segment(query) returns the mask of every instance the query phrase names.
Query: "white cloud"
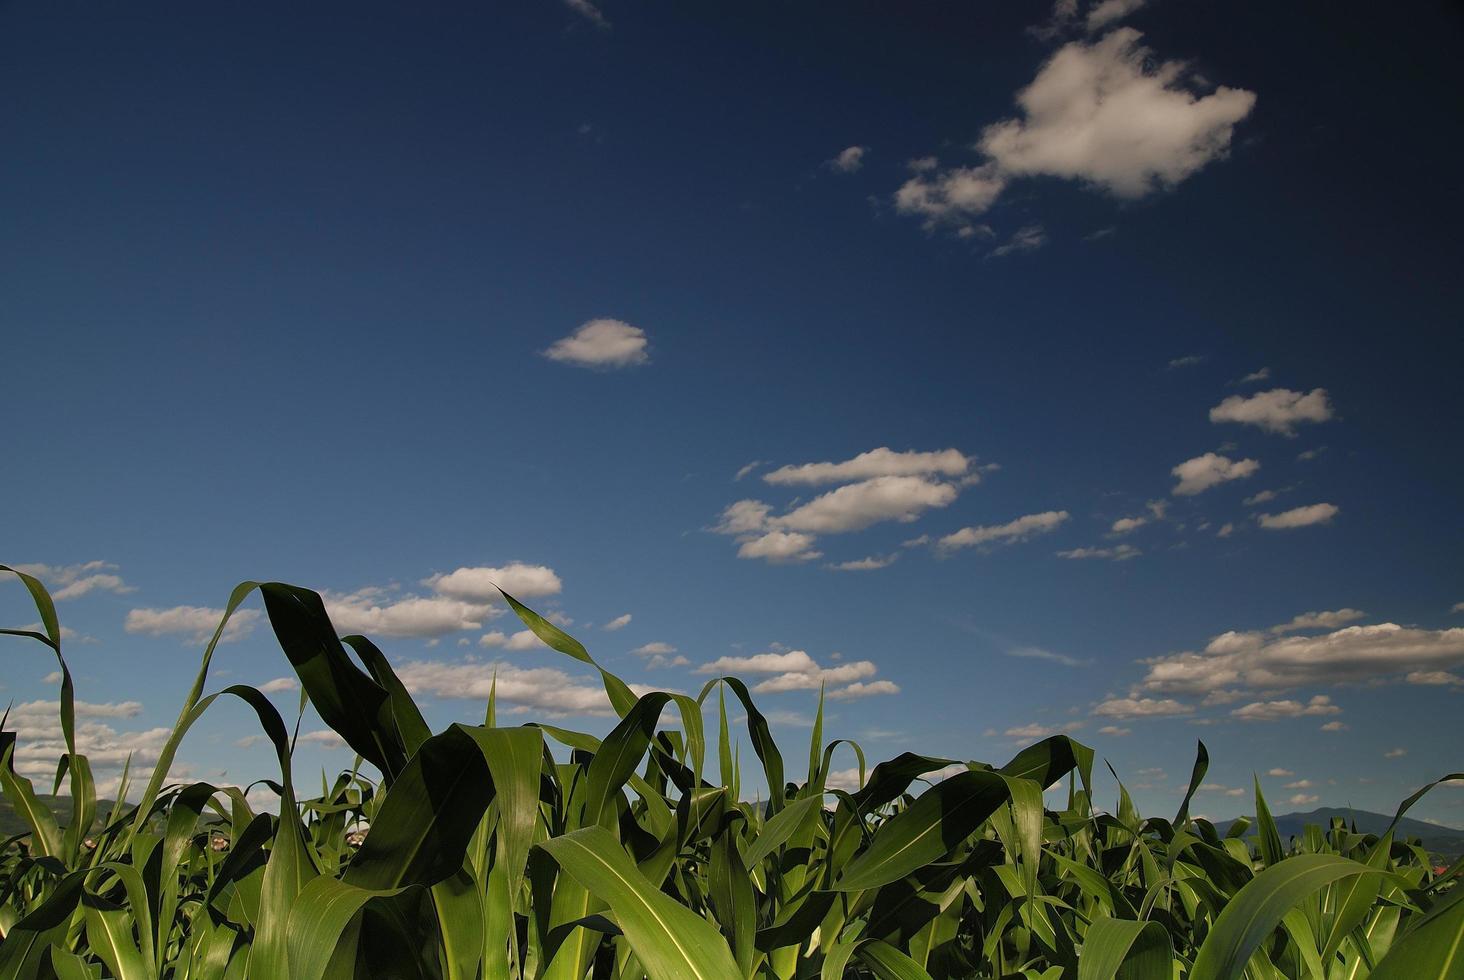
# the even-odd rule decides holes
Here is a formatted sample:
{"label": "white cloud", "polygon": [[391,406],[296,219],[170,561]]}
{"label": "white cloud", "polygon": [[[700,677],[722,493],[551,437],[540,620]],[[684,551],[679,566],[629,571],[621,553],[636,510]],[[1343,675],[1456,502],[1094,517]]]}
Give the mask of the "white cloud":
{"label": "white cloud", "polygon": [[1330,503],[1320,503],[1299,507],[1276,514],[1257,514],[1257,520],[1261,527],[1273,530],[1283,530],[1327,523],[1340,512],[1340,508]]}
{"label": "white cloud", "polygon": [[1296,435],[1296,425],[1305,422],[1321,423],[1332,418],[1334,414],[1325,389],[1317,388],[1306,394],[1288,389],[1280,388],[1245,396],[1235,395],[1227,398],[1209,411],[1210,421],[1216,423],[1227,422],[1254,425],[1266,431],[1291,437]]}
{"label": "white cloud", "polygon": [[725,656],[700,666],[696,673],[722,675],[771,675],[752,686],[755,692],[765,693],[828,688],[826,697],[833,700],[850,700],[866,696],[899,693],[899,687],[892,682],[882,680],[865,682],[877,673],[877,666],[869,660],[855,661],[825,667],[817,663],[805,650],[778,651],[748,656]]}
{"label": "white cloud", "polygon": [[299,681],[293,677],[279,677],[258,685],[258,690],[267,694],[294,691],[299,688]]}
{"label": "white cloud", "polygon": [[1336,732],[1349,730],[1349,726],[1343,722],[1334,720],[1326,723],[1320,726],[1320,730],[1326,732]]}
{"label": "white cloud", "polygon": [[738,551],[738,558],[749,559],[761,558],[774,563],[807,561],[821,557],[823,553],[812,548],[816,540],[812,535],[774,530],[743,540]]}
{"label": "white cloud", "polygon": [[837,172],[847,174],[855,172],[862,168],[864,158],[868,151],[868,147],[857,145],[853,145],[842,150],[834,157],[826,162],[826,166]]}
{"label": "white cloud", "polygon": [[1132,198],[1175,185],[1228,152],[1233,126],[1248,114],[1256,101],[1253,93],[1223,86],[1198,98],[1186,84],[1186,65],[1176,61],[1157,61],[1150,50],[1139,44],[1141,33],[1122,27],[1093,43],[1073,42],[1062,47],[1039,71],[1033,82],[1016,96],[1024,118],[1004,120],[985,129],[978,146],[990,157],[994,175],[1003,176],[1052,176],[1083,181],[1121,197]]}
{"label": "white cloud", "polygon": [[760,467],[767,461],[759,460],[755,460],[738,469],[734,477],[734,482],[740,481]]}
{"label": "white cloud", "polygon": [[1104,726],[1098,729],[1098,734],[1113,737],[1123,737],[1131,734],[1131,729],[1124,727],[1108,725],[1110,726]]}
{"label": "white cloud", "polygon": [[609,29],[611,25],[602,12],[591,0],[564,0],[566,6],[600,29]]}
{"label": "white cloud", "polygon": [[1247,506],[1253,506],[1260,503],[1268,502],[1274,499],[1278,496],[1277,491],[1273,490],[1267,489],[1245,498],[1242,502]]}
{"label": "white cloud", "polygon": [[1203,363],[1208,360],[1208,355],[1192,354],[1178,357],[1170,360],[1167,364],[1167,368],[1171,370],[1180,368],[1196,366]]}
{"label": "white cloud", "polygon": [[1131,545],[1125,543],[1112,547],[1083,547],[1056,552],[1058,556],[1069,560],[1094,559],[1103,559],[1117,561],[1132,559],[1142,554],[1141,550]]}
{"label": "white cloud", "polygon": [[816,533],[839,533],[859,530],[872,524],[891,520],[908,523],[928,509],[946,507],[959,493],[954,486],[917,476],[881,476],[843,486],[818,496],[771,522],[778,526],[797,531]]}
{"label": "white cloud", "polygon": [[[76,722],[74,731],[77,752],[86,755],[97,779],[99,792],[104,794],[113,788],[117,773],[131,756],[134,768],[149,768],[156,763],[171,730],[163,727],[141,730],[118,731],[112,724],[137,717],[144,707],[137,701],[95,703],[77,700],[74,704]],[[12,759],[16,770],[29,778],[49,780],[54,777],[58,760],[67,750],[59,722],[58,703],[38,700],[15,705],[9,712],[7,728],[16,734],[17,740]]]}
{"label": "white cloud", "polygon": [[409,661],[396,672],[409,691],[447,698],[485,702],[491,689],[495,690],[497,703],[515,713],[532,711],[554,717],[573,715],[613,715],[603,687],[583,683],[557,668],[523,668],[507,662],[479,662]]}
{"label": "white cloud", "polygon": [[1172,492],[1176,495],[1191,496],[1223,483],[1252,476],[1260,467],[1259,462],[1253,459],[1234,460],[1212,451],[1178,464],[1170,472],[1179,482]]}
{"label": "white cloud", "polygon": [[744,498],[725,507],[719,522],[711,529],[719,533],[733,535],[748,534],[765,530],[769,526],[771,506],[763,502]]}
{"label": "white cloud", "polygon": [[[211,638],[224,614],[222,609],[191,606],[178,606],[165,609],[142,608],[129,610],[124,622],[124,630],[129,633],[158,636],[172,634],[184,634],[190,642],[205,643]],[[237,609],[231,617],[220,639],[221,644],[236,641],[250,634],[261,613],[256,609]]]}
{"label": "white cloud", "polygon": [[928,168],[919,170],[897,190],[894,200],[898,213],[922,217],[924,228],[932,231],[944,225],[975,231],[971,219],[987,211],[1007,185],[1008,179],[993,161],[976,167],[955,167],[942,170]]}
{"label": "white cloud", "polygon": [[344,634],[355,633],[377,636],[412,637],[437,637],[458,631],[480,629],[484,621],[502,614],[502,608],[479,602],[468,602],[444,596],[392,596],[386,589],[367,587],[348,593],[324,592],[322,596],[328,614],[337,631]]}
{"label": "white cloud", "polygon": [[835,701],[852,700],[870,696],[899,694],[901,689],[896,683],[886,680],[877,680],[869,682],[855,682],[843,687],[829,691],[826,695],[827,699]]}
{"label": "white cloud", "polygon": [[1147,0],[1103,0],[1090,9],[1086,17],[1086,27],[1089,32],[1096,32],[1126,17],[1144,6]]}
{"label": "white cloud", "polygon": [[1391,623],[1346,627],[1323,635],[1278,637],[1260,632],[1228,632],[1215,637],[1202,652],[1183,652],[1150,660],[1142,686],[1153,692],[1199,694],[1237,685],[1256,690],[1275,691],[1311,685],[1359,682],[1401,677],[1409,672],[1443,670],[1464,664],[1464,628],[1433,630],[1407,628]]}
{"label": "white cloud", "polygon": [[1456,614],[1464,612],[1464,602],[1460,602],[1453,605],[1450,610],[1451,614]]}
{"label": "white cloud", "polygon": [[1294,771],[1278,767],[1267,771],[1266,775],[1271,777],[1284,778],[1290,777],[1295,775]]}
{"label": "white cloud", "polygon": [[523,651],[540,649],[546,647],[536,634],[529,630],[525,629],[511,634],[496,630],[485,634],[478,641],[480,646],[491,648],[501,648],[513,651]]}
{"label": "white cloud", "polygon": [[1277,634],[1324,629],[1332,630],[1366,617],[1366,612],[1348,607],[1334,611],[1316,611],[1300,614],[1286,623],[1271,627],[1269,632]]}
{"label": "white cloud", "polygon": [[500,567],[460,567],[450,573],[430,575],[423,583],[441,595],[468,602],[483,604],[499,601],[498,587],[518,598],[558,595],[562,590],[562,581],[552,569],[543,565],[532,565],[515,561]]}
{"label": "white cloud", "polygon": [[1024,741],[1036,741],[1055,735],[1060,734],[1077,726],[1071,726],[1067,728],[1046,726],[1036,723],[1010,727],[1004,730],[1002,734],[1007,737]]}
{"label": "white cloud", "polygon": [[1417,685],[1439,686],[1458,685],[1464,685],[1464,676],[1457,675],[1446,671],[1412,671],[1405,675],[1406,682]]}
{"label": "white cloud", "polygon": [[1139,516],[1122,518],[1114,521],[1111,527],[1111,533],[1117,535],[1127,534],[1151,522],[1149,516]]}
{"label": "white cloud", "polygon": [[1083,667],[1091,665],[1092,660],[1085,660],[1033,646],[1026,646],[1011,649],[1005,652],[1007,656],[1023,659],[1037,659],[1056,663],[1070,667]]}
{"label": "white cloud", "polygon": [[[1315,784],[1310,779],[1301,779],[1285,784],[1284,788],[1291,789],[1306,789],[1313,788]],[[1289,772],[1287,775],[1291,775]]]}
{"label": "white cloud", "polygon": [[97,560],[73,565],[59,566],[40,563],[16,564],[10,566],[21,572],[41,580],[46,586],[54,601],[62,601],[82,596],[94,591],[124,594],[136,591],[116,574],[117,564]]}
{"label": "white cloud", "polygon": [[868,556],[861,559],[829,564],[827,567],[833,570],[848,571],[857,571],[876,570],[889,566],[898,559],[897,553],[885,556]]}
{"label": "white cloud", "polygon": [[1206,782],[1198,786],[1196,791],[1208,793],[1220,793],[1226,796],[1237,797],[1245,795],[1246,791],[1242,788],[1232,788],[1218,783]]}
{"label": "white cloud", "polygon": [[588,321],[569,335],[558,340],[542,353],[549,359],[581,367],[600,368],[622,368],[648,363],[648,340],[644,330],[616,319],[600,318]]}
{"label": "white cloud", "polygon": [[632,614],[627,613],[610,620],[600,628],[605,631],[617,631],[629,624],[632,620]]}
{"label": "white cloud", "polygon": [[1025,515],[1001,525],[969,526],[938,539],[937,546],[946,551],[967,547],[1023,541],[1033,536],[1048,533],[1056,529],[1069,519],[1069,513],[1064,510]]}
{"label": "white cloud", "polygon": [[1394,748],[1384,753],[1384,757],[1390,759],[1403,757],[1407,755],[1407,750],[1403,748]]}
{"label": "white cloud", "polygon": [[815,485],[858,481],[884,476],[937,476],[958,477],[966,475],[974,460],[954,448],[936,451],[895,451],[885,447],[879,447],[840,462],[820,462],[797,465],[786,465],[763,475],[765,483],[780,485]]}
{"label": "white cloud", "polygon": [[1047,242],[1047,235],[1042,225],[1038,224],[1031,224],[1020,228],[1003,244],[991,250],[989,255],[993,257],[1001,257],[1016,253],[1023,253],[1037,250]]}
{"label": "white cloud", "polygon": [[1301,793],[1297,793],[1289,798],[1288,802],[1293,805],[1302,805],[1316,803],[1320,799],[1317,795]]}
{"label": "white cloud", "polygon": [[1232,536],[1235,530],[1235,525],[1231,522],[1226,522],[1216,531],[1216,536],[1220,538],[1228,538]]}
{"label": "white cloud", "polygon": [[1262,702],[1253,702],[1231,711],[1231,715],[1240,719],[1250,721],[1269,721],[1306,716],[1341,714],[1341,708],[1333,704],[1328,696],[1318,695],[1303,703],[1292,699]]}
{"label": "white cloud", "polygon": [[646,657],[648,656],[669,654],[677,652],[677,648],[668,643],[656,641],[644,644],[630,651],[634,655]]}
{"label": "white cloud", "polygon": [[1257,383],[1269,379],[1271,373],[1269,367],[1262,367],[1256,371],[1246,375],[1238,380],[1237,384]]}
{"label": "white cloud", "polygon": [[315,744],[325,748],[341,748],[346,744],[344,738],[337,732],[327,729],[320,729],[301,733],[296,740],[299,743]]}
{"label": "white cloud", "polygon": [[1105,700],[1094,707],[1093,712],[1096,716],[1125,720],[1134,718],[1157,717],[1166,717],[1189,714],[1195,709],[1174,699],[1160,699],[1128,697]]}

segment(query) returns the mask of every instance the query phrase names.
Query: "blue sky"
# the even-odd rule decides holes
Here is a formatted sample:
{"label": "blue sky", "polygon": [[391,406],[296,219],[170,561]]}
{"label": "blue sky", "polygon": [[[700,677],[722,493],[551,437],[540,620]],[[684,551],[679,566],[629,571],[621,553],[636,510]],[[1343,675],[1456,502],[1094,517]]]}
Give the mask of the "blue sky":
{"label": "blue sky", "polygon": [[[591,675],[517,634],[485,584],[495,579],[565,622],[610,667],[637,684],[694,691],[718,662],[754,681],[796,758],[822,681],[831,693],[828,729],[883,759],[904,750],[995,761],[1048,731],[1069,730],[1114,763],[1145,810],[1175,808],[1200,737],[1214,759],[1200,813],[1243,813],[1253,770],[1280,811],[1340,804],[1387,810],[1419,784],[1458,767],[1464,639],[1459,405],[1462,19],[1445,4],[1342,8],[1325,18],[1273,5],[1075,4],[642,5],[544,1],[420,10],[369,4],[154,5],[144,11],[19,2],[0,7],[0,348],[6,396],[0,561],[30,564],[57,589],[94,756],[146,758],[174,717],[218,608],[240,579],[281,579],[325,592],[340,626],[377,637],[439,724],[476,717],[494,671],[512,721],[555,716],[593,732],[609,728]],[[270,773],[244,714],[223,709],[184,745],[181,774],[240,783]],[[36,771],[51,769],[53,688],[41,653],[10,643],[3,682]],[[266,684],[288,670],[257,610],[220,650],[216,681]],[[1418,807],[1423,817],[1464,825],[1464,793],[1443,788]],[[349,761],[321,737],[300,745],[302,771]],[[6,622],[32,621],[15,584],[0,591]]]}

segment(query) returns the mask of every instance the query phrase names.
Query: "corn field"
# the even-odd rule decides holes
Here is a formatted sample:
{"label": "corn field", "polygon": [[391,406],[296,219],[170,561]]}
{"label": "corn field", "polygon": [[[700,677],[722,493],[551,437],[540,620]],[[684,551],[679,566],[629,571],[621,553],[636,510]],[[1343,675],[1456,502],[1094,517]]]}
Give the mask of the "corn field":
{"label": "corn field", "polygon": [[[1209,763],[1202,744],[1183,803],[1172,819],[1139,816],[1120,782],[1116,807],[1101,810],[1090,795],[1094,751],[1064,735],[1044,739],[1000,766],[956,761],[906,753],[868,769],[856,743],[823,740],[821,707],[799,782],[743,682],[716,677],[697,694],[635,693],[567,634],[505,594],[510,607],[548,647],[598,670],[618,723],[602,738],[545,724],[498,727],[491,696],[482,722],[432,731],[383,653],[364,636],[338,637],[316,592],[278,583],[246,583],[235,589],[156,767],[101,812],[88,759],[75,751],[74,692],[52,600],[38,579],[16,572],[39,612],[41,629],[2,631],[50,649],[62,675],[58,712],[68,752],[58,761],[55,788],[70,805],[50,809],[11,762],[17,736],[0,728],[0,787],[29,830],[0,844],[0,979],[218,980],[222,978],[481,980],[734,980],[738,978],[1005,978],[1101,980],[1428,980],[1464,977],[1464,862],[1437,870],[1419,842],[1357,833],[1339,821],[1283,841],[1256,784],[1254,821],[1240,820],[1224,835],[1188,810]],[[255,591],[311,706],[357,755],[354,766],[310,796],[292,778],[292,729],[260,690],[236,684],[205,695],[213,652],[231,614]],[[278,812],[255,812],[240,788],[167,782],[179,745],[219,697],[244,701],[277,755]],[[825,785],[839,747],[859,760],[861,788],[851,793]],[[728,721],[740,715],[759,775],[755,785],[741,783],[743,737]],[[1064,783],[1065,808],[1045,808],[1044,789]],[[1401,803],[1399,817],[1435,783]]]}

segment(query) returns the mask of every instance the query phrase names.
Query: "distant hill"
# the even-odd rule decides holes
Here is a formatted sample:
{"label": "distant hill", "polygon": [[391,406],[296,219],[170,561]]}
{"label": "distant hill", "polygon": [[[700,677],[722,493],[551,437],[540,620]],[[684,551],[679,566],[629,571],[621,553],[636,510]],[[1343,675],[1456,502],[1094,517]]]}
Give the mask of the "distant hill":
{"label": "distant hill", "polygon": [[[10,799],[0,795],[0,840],[29,831],[29,826],[15,810]],[[49,809],[63,828],[70,822],[72,808],[70,797],[62,797],[45,794],[37,794],[37,799]],[[105,819],[114,804],[109,800],[97,800],[98,821]]]}
{"label": "distant hill", "polygon": [[[1326,830],[1334,818],[1341,818],[1350,827],[1355,826],[1358,832],[1369,834],[1382,834],[1392,821],[1392,816],[1363,810],[1323,807],[1306,813],[1298,812],[1274,816],[1282,840],[1291,836],[1301,836],[1305,825],[1316,825]],[[1399,838],[1418,837],[1430,852],[1452,860],[1464,855],[1464,830],[1441,826],[1405,817],[1397,825],[1396,834]],[[1222,835],[1226,833],[1234,821],[1216,822],[1215,827]]]}

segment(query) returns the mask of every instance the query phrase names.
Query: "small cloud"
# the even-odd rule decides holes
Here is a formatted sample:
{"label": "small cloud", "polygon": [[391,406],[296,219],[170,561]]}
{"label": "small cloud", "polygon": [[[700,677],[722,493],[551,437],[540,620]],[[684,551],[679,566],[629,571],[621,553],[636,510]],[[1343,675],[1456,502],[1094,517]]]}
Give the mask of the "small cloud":
{"label": "small cloud", "polygon": [[1123,561],[1137,557],[1142,554],[1141,550],[1131,545],[1125,543],[1112,547],[1083,547],[1056,552],[1058,556],[1069,560],[1100,559],[1116,561]]}
{"label": "small cloud", "polygon": [[1207,355],[1192,354],[1178,357],[1170,360],[1166,367],[1171,370],[1199,365],[1203,363],[1208,359]]}
{"label": "small cloud", "polygon": [[1070,518],[1070,514],[1065,511],[1050,511],[1022,516],[1004,524],[966,527],[940,538],[936,546],[944,552],[967,547],[1010,543],[1023,541],[1033,536],[1049,533],[1055,530]]}
{"label": "small cloud", "polygon": [[1086,28],[1089,33],[1100,31],[1143,7],[1147,0],[1102,0],[1088,11],[1085,23]]}
{"label": "small cloud", "polygon": [[766,461],[762,460],[755,460],[740,468],[734,476],[734,482],[740,481],[760,467],[765,465]]}
{"label": "small cloud", "polygon": [[1278,778],[1286,778],[1296,775],[1293,771],[1283,768],[1276,767],[1267,771],[1266,775]]}
{"label": "small cloud", "polygon": [[116,573],[118,566],[112,563],[99,560],[64,566],[37,563],[12,565],[16,570],[41,580],[47,587],[54,601],[63,601],[80,597],[93,592],[109,592],[115,594],[126,594],[137,590],[128,584]]}
{"label": "small cloud", "polygon": [[1033,646],[1026,646],[1011,649],[1005,652],[1007,656],[1024,659],[1036,659],[1056,663],[1069,667],[1083,667],[1090,666],[1093,661],[1081,659]]}
{"label": "small cloud", "polygon": [[856,172],[862,168],[865,155],[869,152],[867,146],[853,145],[844,149],[831,159],[825,162],[825,166],[838,173],[850,174]]}
{"label": "small cloud", "polygon": [[1343,722],[1335,720],[1325,723],[1320,726],[1320,730],[1326,732],[1338,732],[1348,730],[1350,726]]}
{"label": "small cloud", "polygon": [[744,559],[764,559],[773,563],[802,562],[822,557],[822,552],[813,549],[816,538],[808,534],[773,530],[743,541],[737,553],[738,557]]}
{"label": "small cloud", "polygon": [[1402,748],[1394,748],[1384,753],[1384,757],[1390,759],[1405,757],[1408,754],[1406,749]]}
{"label": "small cloud", "polygon": [[1226,522],[1216,531],[1216,536],[1220,538],[1228,538],[1232,536],[1235,530],[1235,525],[1231,522]]}
{"label": "small cloud", "polygon": [[297,690],[299,686],[298,680],[293,677],[280,677],[268,681],[258,686],[258,690],[266,694],[287,692]]}
{"label": "small cloud", "polygon": [[1016,253],[1021,253],[1033,251],[1043,246],[1047,241],[1047,236],[1044,228],[1039,224],[1033,224],[1022,227],[1015,232],[1008,241],[989,252],[989,257],[1001,257]]}
{"label": "small cloud", "polygon": [[1113,737],[1123,737],[1131,734],[1131,729],[1125,727],[1113,726],[1109,725],[1098,729],[1098,734]]}
{"label": "small cloud", "polygon": [[1248,478],[1256,473],[1260,467],[1259,461],[1252,459],[1235,460],[1213,452],[1208,452],[1202,455],[1185,461],[1173,467],[1170,473],[1180,481],[1172,492],[1180,496],[1193,496],[1213,487],[1229,481]]}
{"label": "small cloud", "polygon": [[[189,642],[204,643],[210,639],[223,617],[224,609],[190,606],[178,606],[165,609],[141,608],[129,611],[124,622],[124,630],[129,633],[157,636],[172,634],[183,634]],[[232,642],[242,639],[252,631],[260,613],[253,609],[236,609],[230,618],[220,638],[221,643]]]}
{"label": "small cloud", "polygon": [[1257,514],[1257,520],[1261,527],[1271,530],[1285,530],[1328,523],[1340,512],[1340,508],[1330,503],[1320,503],[1292,509],[1278,514]]}
{"label": "small cloud", "polygon": [[1238,395],[1230,396],[1210,410],[1209,417],[1212,423],[1233,423],[1253,425],[1272,433],[1294,438],[1298,424],[1324,422],[1333,418],[1334,413],[1325,390],[1319,387],[1306,394],[1288,389],[1278,388],[1247,397]]}
{"label": "small cloud", "polygon": [[1318,695],[1303,703],[1292,699],[1251,703],[1231,711],[1232,716],[1248,721],[1271,721],[1280,719],[1314,715],[1333,715],[1341,713],[1341,708],[1331,703],[1330,696]]}
{"label": "small cloud", "polygon": [[598,28],[605,30],[610,29],[611,25],[602,12],[591,0],[564,0],[565,5]]}
{"label": "small cloud", "polygon": [[558,340],[542,353],[553,361],[581,367],[604,369],[624,368],[649,363],[648,341],[645,331],[620,320],[603,318],[587,321],[569,335]]}
{"label": "small cloud", "polygon": [[825,566],[831,570],[850,571],[856,571],[875,570],[884,568],[895,562],[898,557],[897,553],[885,556],[868,556],[861,559],[829,564]]}
{"label": "small cloud", "polygon": [[1348,608],[1331,611],[1316,611],[1299,614],[1288,622],[1271,627],[1269,633],[1280,634],[1321,629],[1334,630],[1366,617],[1366,613],[1360,610]]}
{"label": "small cloud", "polygon": [[1193,713],[1194,708],[1173,699],[1159,699],[1143,697],[1129,697],[1105,700],[1094,707],[1094,715],[1122,720],[1151,717],[1169,717]]}
{"label": "small cloud", "polygon": [[1311,794],[1299,793],[1289,797],[1288,802],[1293,805],[1304,805],[1318,802],[1319,796]]}
{"label": "small cloud", "polygon": [[617,631],[623,628],[631,622],[633,614],[627,613],[613,619],[602,625],[601,629],[605,631]]}
{"label": "small cloud", "polygon": [[1263,367],[1255,371],[1246,375],[1237,381],[1236,384],[1245,384],[1261,382],[1269,379],[1271,372],[1269,367]]}

